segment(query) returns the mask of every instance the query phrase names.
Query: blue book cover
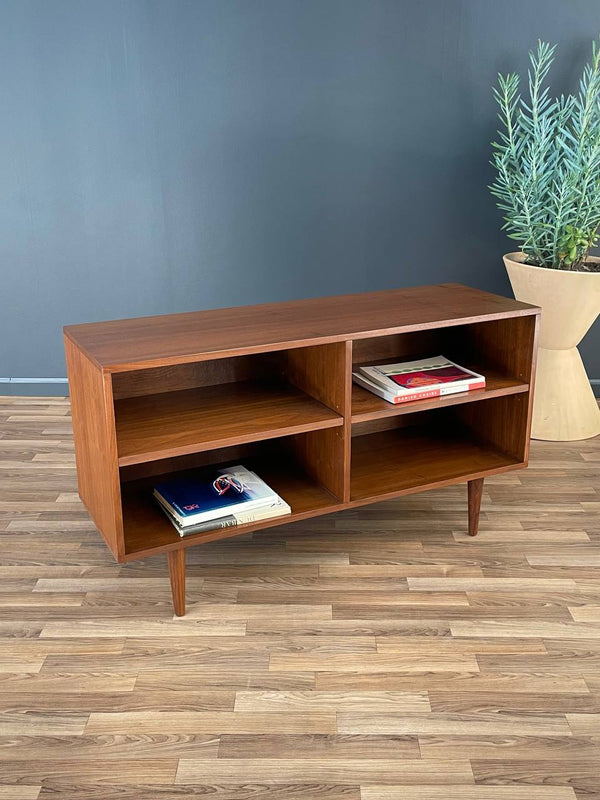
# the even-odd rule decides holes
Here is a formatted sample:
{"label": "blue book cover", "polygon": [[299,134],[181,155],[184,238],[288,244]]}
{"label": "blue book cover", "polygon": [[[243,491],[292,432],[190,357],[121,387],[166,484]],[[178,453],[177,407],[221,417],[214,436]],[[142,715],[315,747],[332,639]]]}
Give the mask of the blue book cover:
{"label": "blue book cover", "polygon": [[281,499],[271,488],[254,473],[240,465],[217,469],[212,474],[205,471],[199,472],[197,476],[188,476],[156,485],[154,491],[155,498],[183,525],[197,524],[204,521],[226,516],[242,509],[249,509],[278,503]]}

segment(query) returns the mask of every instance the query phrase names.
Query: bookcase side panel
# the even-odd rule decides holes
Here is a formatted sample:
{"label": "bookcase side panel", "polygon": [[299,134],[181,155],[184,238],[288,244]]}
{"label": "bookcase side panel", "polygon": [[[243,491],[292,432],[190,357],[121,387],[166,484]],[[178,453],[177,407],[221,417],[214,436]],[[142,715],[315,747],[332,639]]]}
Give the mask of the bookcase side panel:
{"label": "bookcase side panel", "polygon": [[529,403],[528,406],[525,437],[525,461],[528,462],[530,449],[531,437],[531,431],[533,411],[533,402],[534,398],[538,351],[541,316],[538,313],[535,317],[531,347],[530,380],[529,378],[530,386],[528,396]]}
{"label": "bookcase side panel", "polygon": [[537,315],[532,315],[512,317],[480,323],[459,329],[463,338],[466,338],[465,348],[484,368],[487,364],[518,380],[529,383],[532,373],[532,359],[536,327]]}
{"label": "bookcase side panel", "polygon": [[507,318],[474,326],[471,331],[473,347],[494,365],[514,377],[529,383],[529,391],[518,395],[492,399],[481,408],[474,404],[461,410],[463,418],[469,427],[500,450],[523,462],[528,462],[533,394],[539,324],[539,314]]}
{"label": "bookcase side panel", "polygon": [[110,375],[106,375],[84,355],[69,339],[65,337],[65,347],[72,414],[79,494],[113,554],[119,561],[124,554],[123,527],[111,380]]}

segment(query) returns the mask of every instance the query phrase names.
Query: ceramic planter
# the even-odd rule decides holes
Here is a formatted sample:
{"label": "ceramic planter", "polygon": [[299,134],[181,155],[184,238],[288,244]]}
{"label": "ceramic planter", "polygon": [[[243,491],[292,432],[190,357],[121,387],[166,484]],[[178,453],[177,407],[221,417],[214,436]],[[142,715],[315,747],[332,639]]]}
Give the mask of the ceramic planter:
{"label": "ceramic planter", "polygon": [[565,441],[585,439],[600,434],[600,410],[586,374],[577,346],[600,313],[600,272],[593,273],[565,271],[526,265],[524,253],[510,253],[503,257],[515,296],[518,300],[536,305],[542,308],[531,436],[535,439]]}

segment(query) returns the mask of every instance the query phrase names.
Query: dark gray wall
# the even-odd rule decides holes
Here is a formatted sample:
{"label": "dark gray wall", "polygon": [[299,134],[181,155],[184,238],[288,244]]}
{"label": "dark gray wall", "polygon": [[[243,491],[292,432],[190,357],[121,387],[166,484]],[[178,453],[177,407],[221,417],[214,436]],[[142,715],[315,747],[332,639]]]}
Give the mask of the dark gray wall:
{"label": "dark gray wall", "polygon": [[[540,37],[561,43],[554,84],[561,89],[573,85],[600,25],[599,0],[184,0],[0,0],[0,109],[0,241],[3,307],[0,322],[0,376],[63,376],[62,324],[455,280],[502,293],[510,293],[500,257],[511,245],[498,230],[500,218],[485,187],[491,178],[488,143],[495,133],[495,112],[489,91],[497,71],[525,67],[527,50]],[[599,327],[595,327],[582,349],[591,377],[600,378]]]}

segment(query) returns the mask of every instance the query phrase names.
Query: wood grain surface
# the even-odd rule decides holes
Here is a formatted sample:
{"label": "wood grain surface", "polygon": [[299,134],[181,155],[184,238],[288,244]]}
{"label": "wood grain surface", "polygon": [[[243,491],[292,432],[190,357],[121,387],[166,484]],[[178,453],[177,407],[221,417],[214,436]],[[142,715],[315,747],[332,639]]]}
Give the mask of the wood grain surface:
{"label": "wood grain surface", "polygon": [[156,367],[226,356],[288,348],[320,340],[320,345],[374,335],[453,326],[485,319],[501,319],[507,316],[526,316],[539,313],[537,307],[459,284],[448,283],[436,285],[213,310],[72,325],[64,328],[65,336],[76,344],[98,367],[111,372],[127,371],[141,366]]}
{"label": "wood grain surface", "polygon": [[77,496],[69,402],[63,398],[0,398],[0,800],[171,800],[190,797],[233,800],[600,800],[600,439],[563,444],[532,442],[529,470],[495,475],[484,482],[479,537],[469,538],[465,524],[466,486],[454,485],[207,544],[187,551],[186,617],[174,617],[164,555],[117,565]]}
{"label": "wood grain surface", "polygon": [[121,466],[212,449],[269,438],[342,425],[343,418],[308,395],[288,385],[272,386],[249,381],[124,399],[117,402],[115,411],[119,462]]}

